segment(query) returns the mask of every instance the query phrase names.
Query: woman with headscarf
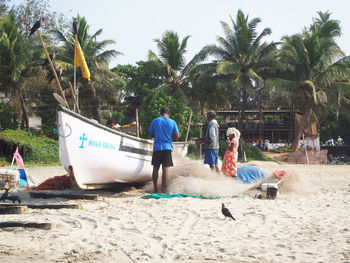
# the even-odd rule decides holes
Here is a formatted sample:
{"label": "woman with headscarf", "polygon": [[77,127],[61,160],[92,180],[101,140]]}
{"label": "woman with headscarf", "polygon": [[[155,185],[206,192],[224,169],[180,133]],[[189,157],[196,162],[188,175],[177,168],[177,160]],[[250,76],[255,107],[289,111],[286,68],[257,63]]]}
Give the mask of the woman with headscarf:
{"label": "woman with headscarf", "polygon": [[229,175],[235,177],[237,176],[237,168],[238,150],[240,135],[240,134],[239,130],[233,127],[229,127],[231,128],[228,128],[226,133],[228,146],[226,147],[226,151],[224,157],[221,170],[224,174]]}

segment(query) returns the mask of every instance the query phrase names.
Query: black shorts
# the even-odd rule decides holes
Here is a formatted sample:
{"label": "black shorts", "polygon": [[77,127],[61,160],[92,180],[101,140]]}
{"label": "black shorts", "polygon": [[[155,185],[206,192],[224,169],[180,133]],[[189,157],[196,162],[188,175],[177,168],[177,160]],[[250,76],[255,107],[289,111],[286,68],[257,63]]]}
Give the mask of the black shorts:
{"label": "black shorts", "polygon": [[152,157],[152,165],[157,167],[161,167],[159,166],[162,165],[162,167],[169,167],[173,166],[172,155],[172,151],[170,150],[162,150],[164,151],[159,151],[153,152]]}

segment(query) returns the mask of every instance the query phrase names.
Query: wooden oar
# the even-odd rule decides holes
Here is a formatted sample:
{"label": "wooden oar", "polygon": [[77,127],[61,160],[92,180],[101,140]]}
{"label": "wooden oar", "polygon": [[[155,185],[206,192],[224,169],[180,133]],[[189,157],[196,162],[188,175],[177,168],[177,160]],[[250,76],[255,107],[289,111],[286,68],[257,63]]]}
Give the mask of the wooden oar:
{"label": "wooden oar", "polygon": [[40,30],[38,28],[37,32],[38,32],[39,39],[46,55],[49,62],[50,66],[55,78],[60,91],[63,98],[66,104],[68,109],[69,109],[69,106],[66,99],[62,88],[58,77],[54,66],[50,58],[49,53],[48,53],[45,45],[41,36]]}
{"label": "wooden oar", "polygon": [[78,114],[80,114],[80,112],[76,99],[73,89],[71,82],[69,80],[68,84],[69,82],[69,85],[72,95],[73,100],[77,110]]}
{"label": "wooden oar", "polygon": [[53,93],[53,95],[56,101],[61,105],[67,108],[67,104],[65,100],[58,94],[57,93]]}

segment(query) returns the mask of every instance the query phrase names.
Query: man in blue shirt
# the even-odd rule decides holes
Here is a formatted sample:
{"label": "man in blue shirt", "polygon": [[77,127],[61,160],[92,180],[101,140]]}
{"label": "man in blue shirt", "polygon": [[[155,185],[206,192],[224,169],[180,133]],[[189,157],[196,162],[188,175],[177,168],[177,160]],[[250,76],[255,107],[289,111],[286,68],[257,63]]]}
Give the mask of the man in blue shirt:
{"label": "man in blue shirt", "polygon": [[161,108],[160,114],[161,116],[153,120],[149,129],[150,136],[154,139],[154,144],[153,149],[152,160],[153,170],[152,177],[154,188],[154,192],[157,193],[158,191],[157,183],[158,177],[158,172],[161,164],[162,166],[162,192],[165,192],[166,188],[166,179],[168,175],[169,171],[169,167],[173,166],[172,157],[172,152],[173,148],[172,143],[172,138],[179,139],[180,134],[177,125],[175,121],[170,118],[170,109],[165,106]]}

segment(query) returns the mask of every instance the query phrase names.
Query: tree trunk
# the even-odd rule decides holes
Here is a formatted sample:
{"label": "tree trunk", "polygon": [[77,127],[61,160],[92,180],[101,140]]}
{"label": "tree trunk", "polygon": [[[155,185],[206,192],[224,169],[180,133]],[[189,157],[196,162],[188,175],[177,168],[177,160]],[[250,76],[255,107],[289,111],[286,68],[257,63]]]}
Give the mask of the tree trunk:
{"label": "tree trunk", "polygon": [[293,151],[296,151],[298,147],[300,138],[302,133],[302,128],[300,127],[298,128],[296,128],[295,132],[295,136],[294,138],[292,147]]}
{"label": "tree trunk", "polygon": [[293,142],[293,150],[294,152],[297,148],[299,144],[299,141],[303,132],[303,130],[305,127],[303,126],[305,122],[304,120],[305,118],[309,119],[310,118],[311,108],[306,108],[303,113],[302,120],[301,119],[300,124],[295,123],[295,136]]}
{"label": "tree trunk", "polygon": [[265,83],[265,79],[264,81],[264,85],[262,89],[260,90],[259,99],[258,97],[259,103],[259,136],[259,140],[258,144],[259,148],[261,148],[263,143],[263,131],[262,114],[262,104],[264,93]]}
{"label": "tree trunk", "polygon": [[28,113],[25,107],[25,104],[23,95],[22,88],[18,85],[17,89],[20,101],[22,112],[22,118],[21,125],[21,129],[24,129],[25,127],[25,130],[29,131],[29,122]]}
{"label": "tree trunk", "polygon": [[238,128],[242,133],[243,129],[243,122],[245,118],[245,113],[247,101],[247,92],[245,87],[243,87],[242,90],[242,99],[241,110],[239,122]]}
{"label": "tree trunk", "polygon": [[290,118],[291,116],[290,125],[290,130],[288,136],[288,142],[290,145],[293,141],[293,131],[295,131],[295,103],[294,99],[292,99],[291,112]]}

